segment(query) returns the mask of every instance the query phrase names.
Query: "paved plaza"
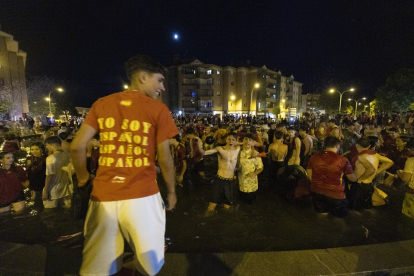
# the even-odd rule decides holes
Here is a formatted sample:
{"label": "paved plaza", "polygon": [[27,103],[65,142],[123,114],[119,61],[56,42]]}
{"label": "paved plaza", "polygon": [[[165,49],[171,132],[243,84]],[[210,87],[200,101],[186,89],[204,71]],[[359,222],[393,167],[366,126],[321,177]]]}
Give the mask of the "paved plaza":
{"label": "paved plaza", "polygon": [[[410,275],[409,271],[414,271],[414,221],[401,214],[401,205],[405,191],[382,187],[391,199],[389,205],[359,212],[350,211],[348,216],[342,219],[321,215],[314,212],[308,198],[294,202],[289,202],[280,198],[267,184],[267,171],[260,174],[258,198],[251,206],[237,200],[235,204],[235,212],[227,213],[220,207],[212,218],[199,218],[207,206],[213,177],[217,168],[217,158],[213,156],[205,157],[206,167],[206,179],[201,180],[196,176],[189,176],[183,188],[177,186],[178,203],[174,211],[167,213],[166,243],[168,247],[165,266],[159,275],[346,275],[352,273],[366,273],[353,275],[368,275],[377,270],[387,273],[377,275]],[[83,220],[74,221],[70,219],[68,212],[62,209],[47,210],[35,214],[29,208],[20,214],[0,214],[0,245],[2,253],[0,260],[0,275],[75,275],[80,266],[83,241],[82,234],[59,242],[59,237],[83,232]],[[160,192],[165,193],[164,184],[159,176]],[[237,188],[235,183],[235,198],[237,199]],[[132,251],[126,246],[127,254]]]}

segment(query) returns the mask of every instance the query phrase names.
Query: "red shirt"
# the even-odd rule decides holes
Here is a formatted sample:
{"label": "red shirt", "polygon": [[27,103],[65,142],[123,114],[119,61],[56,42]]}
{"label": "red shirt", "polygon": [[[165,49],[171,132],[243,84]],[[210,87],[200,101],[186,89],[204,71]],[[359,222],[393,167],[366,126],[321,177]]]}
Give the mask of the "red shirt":
{"label": "red shirt", "polygon": [[25,170],[19,166],[14,166],[15,172],[12,168],[8,170],[4,169],[0,169],[0,205],[6,206],[12,203],[19,195],[23,191],[23,187],[22,182],[27,181],[27,176]]}
{"label": "red shirt", "polygon": [[310,158],[307,169],[312,170],[311,190],[316,193],[324,195],[332,198],[341,199],[345,198],[344,188],[345,190],[345,183],[343,177],[344,173],[346,175],[353,173],[350,163],[346,158],[339,155],[333,152],[328,151],[324,151],[314,155]]}
{"label": "red shirt", "polygon": [[91,201],[113,201],[147,197],[159,192],[158,186],[156,182],[155,157],[155,146],[178,134],[178,130],[167,107],[162,103],[135,91],[125,91],[116,93],[100,99],[94,103],[84,123],[93,127],[100,135],[100,147],[99,168],[93,184],[93,189],[91,195]]}

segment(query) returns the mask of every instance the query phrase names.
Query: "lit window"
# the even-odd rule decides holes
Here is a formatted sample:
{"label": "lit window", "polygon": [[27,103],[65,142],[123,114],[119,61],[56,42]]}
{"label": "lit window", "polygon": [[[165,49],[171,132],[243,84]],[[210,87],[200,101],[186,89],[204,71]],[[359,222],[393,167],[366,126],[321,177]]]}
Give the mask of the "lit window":
{"label": "lit window", "polygon": [[247,74],[248,73],[244,71],[243,73],[245,77]]}
{"label": "lit window", "polygon": [[233,75],[233,70],[230,70],[230,74]]}
{"label": "lit window", "polygon": [[220,74],[220,72],[221,71],[217,70],[217,74]]}
{"label": "lit window", "polygon": [[207,74],[210,74],[208,75],[212,74],[212,70],[207,70]]}
{"label": "lit window", "polygon": [[195,97],[195,94],[197,93],[193,92],[192,93],[192,97]]}
{"label": "lit window", "polygon": [[221,92],[219,91],[217,91],[217,96],[220,96],[221,94]]}
{"label": "lit window", "polygon": [[260,101],[258,104],[258,108],[260,109]]}

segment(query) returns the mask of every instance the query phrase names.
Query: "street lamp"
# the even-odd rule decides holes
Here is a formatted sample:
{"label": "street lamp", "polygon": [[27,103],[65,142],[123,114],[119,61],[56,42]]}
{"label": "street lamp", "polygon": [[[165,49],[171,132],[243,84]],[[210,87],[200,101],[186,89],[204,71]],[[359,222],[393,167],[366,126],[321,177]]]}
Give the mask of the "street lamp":
{"label": "street lamp", "polygon": [[130,87],[128,85],[124,85],[124,89],[128,89]]}
{"label": "street lamp", "polygon": [[356,105],[355,108],[355,120],[357,117],[357,110],[358,102],[362,100],[364,100],[367,98],[365,97],[362,98],[358,100],[356,100],[349,98],[348,101],[354,101]]}
{"label": "street lamp", "polygon": [[[251,96],[250,108],[251,108],[253,100],[253,96],[254,90],[255,88],[259,88],[259,83],[256,83],[252,89]],[[250,112],[251,113],[252,113],[251,109]]]}
{"label": "street lamp", "polygon": [[340,94],[340,100],[339,109],[339,113],[341,113],[341,106],[342,96],[345,92],[349,91],[352,92],[356,90],[353,88],[351,88],[342,92],[337,91],[334,89],[330,89],[329,93],[330,91],[330,93],[337,92]]}
{"label": "street lamp", "polygon": [[[51,96],[50,98],[51,93],[55,91],[56,90],[53,90],[49,92],[49,97],[45,99],[48,101],[49,101],[49,112],[50,110],[49,116],[52,117],[51,106]],[[63,89],[61,88],[57,88],[56,91],[61,92],[63,92]]]}

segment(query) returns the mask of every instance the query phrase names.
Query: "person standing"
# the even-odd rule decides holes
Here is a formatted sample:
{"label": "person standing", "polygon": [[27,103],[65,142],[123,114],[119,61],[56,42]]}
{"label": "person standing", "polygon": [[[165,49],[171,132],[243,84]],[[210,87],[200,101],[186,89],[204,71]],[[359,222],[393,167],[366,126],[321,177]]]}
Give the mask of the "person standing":
{"label": "person standing", "polygon": [[45,148],[42,142],[34,142],[30,147],[30,151],[31,155],[27,158],[26,163],[26,170],[28,177],[29,183],[30,183],[29,187],[32,192],[32,198],[34,201],[34,207],[39,210],[43,210],[42,193],[43,189],[45,185],[46,177],[46,163]]}
{"label": "person standing", "polygon": [[72,179],[73,169],[69,153],[64,151],[61,147],[61,139],[56,136],[51,136],[45,140],[46,149],[48,150],[49,155],[46,159],[46,181],[42,196],[44,208],[55,208],[59,205],[69,209],[71,205],[71,198],[73,191]]}
{"label": "person standing", "polygon": [[[147,56],[140,55],[132,58],[126,62],[126,73],[130,83],[129,90],[113,94],[100,99],[95,102],[72,143],[71,154],[80,187],[92,179],[86,168],[86,145],[96,133],[100,134],[101,151],[99,161],[99,168],[93,182],[93,188],[85,223],[85,239],[82,264],[80,271],[80,275],[109,275],[117,273],[122,267],[122,255],[124,248],[124,238],[135,252],[134,264],[139,273],[146,275],[156,275],[164,264],[165,210],[173,210],[177,200],[175,190],[173,161],[169,149],[169,139],[178,134],[178,130],[166,105],[156,100],[158,94],[164,91],[163,81],[166,72],[164,66]],[[155,150],[157,150],[158,161],[168,190],[168,206],[166,209],[160,194],[156,179]]]}
{"label": "person standing", "polygon": [[262,161],[260,157],[254,157],[256,154],[253,145],[254,140],[252,134],[247,134],[243,140],[243,147],[240,152],[238,160],[238,170],[239,190],[241,198],[246,204],[252,204],[256,197],[256,192],[258,189],[258,176],[263,170],[263,165]]}

